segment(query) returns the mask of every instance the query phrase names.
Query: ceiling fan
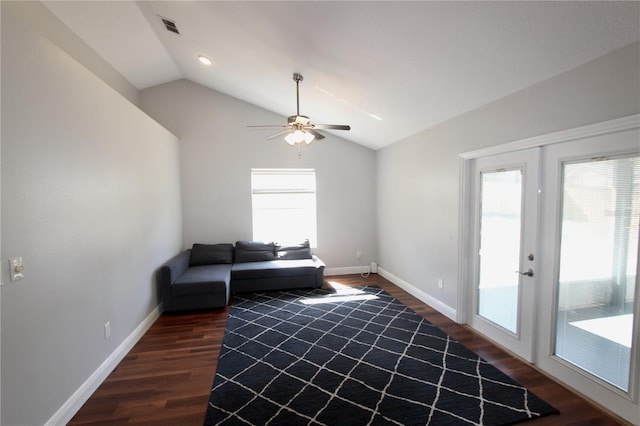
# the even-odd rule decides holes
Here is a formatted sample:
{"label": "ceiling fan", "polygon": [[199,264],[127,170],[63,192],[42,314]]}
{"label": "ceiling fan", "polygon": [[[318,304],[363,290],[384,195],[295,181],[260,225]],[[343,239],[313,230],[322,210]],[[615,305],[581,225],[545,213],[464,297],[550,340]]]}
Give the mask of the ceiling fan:
{"label": "ceiling fan", "polygon": [[303,76],[298,73],[293,73],[293,79],[296,84],[296,102],[297,106],[296,115],[289,116],[286,125],[259,125],[247,126],[251,128],[280,128],[284,129],[266,138],[272,139],[285,134],[285,141],[292,146],[303,143],[310,144],[314,139],[323,139],[325,136],[316,130],[318,129],[341,130],[350,130],[350,125],[320,124],[311,124],[309,117],[300,114],[299,101],[299,83],[303,80]]}

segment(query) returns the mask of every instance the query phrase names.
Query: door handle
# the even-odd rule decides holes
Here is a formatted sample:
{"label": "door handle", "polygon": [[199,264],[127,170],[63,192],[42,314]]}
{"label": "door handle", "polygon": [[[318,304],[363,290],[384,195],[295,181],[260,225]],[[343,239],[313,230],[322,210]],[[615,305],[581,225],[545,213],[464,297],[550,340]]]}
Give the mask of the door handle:
{"label": "door handle", "polygon": [[532,269],[530,267],[527,271],[523,272],[519,271],[515,271],[515,272],[525,276],[529,276],[530,277],[534,276],[534,273]]}

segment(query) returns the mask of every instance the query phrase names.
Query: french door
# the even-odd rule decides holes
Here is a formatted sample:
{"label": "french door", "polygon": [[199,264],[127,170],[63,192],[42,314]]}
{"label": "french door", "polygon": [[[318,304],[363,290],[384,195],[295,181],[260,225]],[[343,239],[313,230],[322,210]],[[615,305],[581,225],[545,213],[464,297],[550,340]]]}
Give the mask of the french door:
{"label": "french door", "polygon": [[534,303],[536,280],[538,189],[539,148],[533,148],[514,152],[475,159],[472,165],[472,198],[473,214],[472,225],[471,276],[473,284],[471,295],[469,322],[471,326],[500,344],[508,348],[526,360],[532,361],[535,315]]}
{"label": "french door", "polygon": [[547,247],[541,272],[538,366],[634,424],[640,424],[640,407],[638,403],[640,380],[640,302],[638,274],[639,270],[640,186],[640,132],[637,128],[584,138],[546,147],[543,185],[546,189],[542,237]]}
{"label": "french door", "polygon": [[461,261],[463,282],[459,304],[463,311],[459,319],[568,386],[636,425],[640,424],[640,117],[636,115],[489,149],[463,154],[463,233]]}

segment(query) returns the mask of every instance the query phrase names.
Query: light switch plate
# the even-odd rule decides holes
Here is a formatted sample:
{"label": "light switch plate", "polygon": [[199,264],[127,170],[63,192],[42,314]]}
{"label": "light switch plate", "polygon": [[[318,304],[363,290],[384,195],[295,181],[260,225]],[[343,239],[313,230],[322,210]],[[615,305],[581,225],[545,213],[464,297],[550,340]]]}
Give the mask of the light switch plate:
{"label": "light switch plate", "polygon": [[24,278],[24,272],[23,274],[24,269],[22,261],[22,257],[9,258],[10,276],[11,282],[14,282]]}

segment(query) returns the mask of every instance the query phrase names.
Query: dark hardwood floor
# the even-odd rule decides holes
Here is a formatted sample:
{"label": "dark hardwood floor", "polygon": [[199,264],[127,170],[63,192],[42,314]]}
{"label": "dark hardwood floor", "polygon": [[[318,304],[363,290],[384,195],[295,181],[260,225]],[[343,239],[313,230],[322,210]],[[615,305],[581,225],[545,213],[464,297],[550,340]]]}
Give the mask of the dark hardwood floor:
{"label": "dark hardwood floor", "polygon": [[[224,332],[229,307],[223,309],[162,315],[73,418],[68,425],[146,424],[161,425],[202,425]],[[356,275],[326,277],[325,285],[332,282],[350,286],[377,285],[478,354],[560,410],[560,414],[527,422],[527,425],[620,425],[626,424],[608,415],[570,391],[475,333],[469,328],[455,323],[382,277],[373,274],[366,278]]]}

